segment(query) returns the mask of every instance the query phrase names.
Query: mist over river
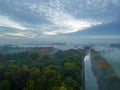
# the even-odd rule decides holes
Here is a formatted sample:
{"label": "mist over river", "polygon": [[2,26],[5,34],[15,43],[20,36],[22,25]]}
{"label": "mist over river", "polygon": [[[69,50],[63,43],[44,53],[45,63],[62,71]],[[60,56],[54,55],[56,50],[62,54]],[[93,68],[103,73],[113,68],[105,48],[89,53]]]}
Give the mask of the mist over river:
{"label": "mist over river", "polygon": [[100,53],[102,57],[104,57],[109,64],[111,64],[111,65],[116,72],[119,77],[120,77],[120,49],[116,47],[106,46],[97,46],[93,48]]}

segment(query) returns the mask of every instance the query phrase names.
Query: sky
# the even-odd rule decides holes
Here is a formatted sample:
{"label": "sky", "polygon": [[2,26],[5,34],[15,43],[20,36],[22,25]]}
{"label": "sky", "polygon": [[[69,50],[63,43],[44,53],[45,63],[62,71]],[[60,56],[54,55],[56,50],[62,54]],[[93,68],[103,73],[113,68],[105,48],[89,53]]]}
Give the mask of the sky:
{"label": "sky", "polygon": [[120,33],[120,0],[0,0],[0,40],[9,39],[38,39],[42,38],[43,39],[51,37],[57,38],[58,37],[62,38],[63,37],[71,37],[69,38],[76,36],[93,35],[101,35],[105,33],[105,35],[109,35],[109,33],[112,32],[110,35],[114,34],[115,35],[117,34],[119,37]]}

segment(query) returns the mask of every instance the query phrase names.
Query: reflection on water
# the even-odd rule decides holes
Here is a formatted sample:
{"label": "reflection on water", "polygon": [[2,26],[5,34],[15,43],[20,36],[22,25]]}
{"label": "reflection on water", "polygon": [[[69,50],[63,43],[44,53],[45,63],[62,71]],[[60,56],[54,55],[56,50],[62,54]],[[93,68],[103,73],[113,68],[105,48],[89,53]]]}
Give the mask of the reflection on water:
{"label": "reflection on water", "polygon": [[85,66],[85,90],[98,90],[98,87],[96,78],[93,74],[91,67],[91,56],[90,52],[85,56],[84,60]]}

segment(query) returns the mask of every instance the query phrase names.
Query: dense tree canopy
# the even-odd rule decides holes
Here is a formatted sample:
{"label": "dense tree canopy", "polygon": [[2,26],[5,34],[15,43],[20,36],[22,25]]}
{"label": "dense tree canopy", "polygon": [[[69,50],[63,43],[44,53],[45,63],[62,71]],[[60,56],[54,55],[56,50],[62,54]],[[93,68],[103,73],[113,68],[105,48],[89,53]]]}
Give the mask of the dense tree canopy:
{"label": "dense tree canopy", "polygon": [[83,54],[80,50],[76,50],[70,49],[72,50],[58,51],[52,55],[50,54],[44,53],[46,54],[30,53],[29,51],[20,53],[6,54],[3,55],[2,53],[0,56],[0,90],[80,90],[81,85],[82,87],[81,72],[82,66]]}

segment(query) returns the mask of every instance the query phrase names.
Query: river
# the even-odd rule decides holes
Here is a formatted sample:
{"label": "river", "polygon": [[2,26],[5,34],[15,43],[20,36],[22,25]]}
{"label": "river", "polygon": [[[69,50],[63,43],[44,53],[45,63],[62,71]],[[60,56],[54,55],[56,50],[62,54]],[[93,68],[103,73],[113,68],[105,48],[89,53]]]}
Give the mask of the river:
{"label": "river", "polygon": [[89,51],[87,55],[86,55],[84,59],[84,63],[85,77],[85,90],[98,90],[97,78],[95,77],[92,71],[91,66],[92,66],[91,61],[91,52]]}

